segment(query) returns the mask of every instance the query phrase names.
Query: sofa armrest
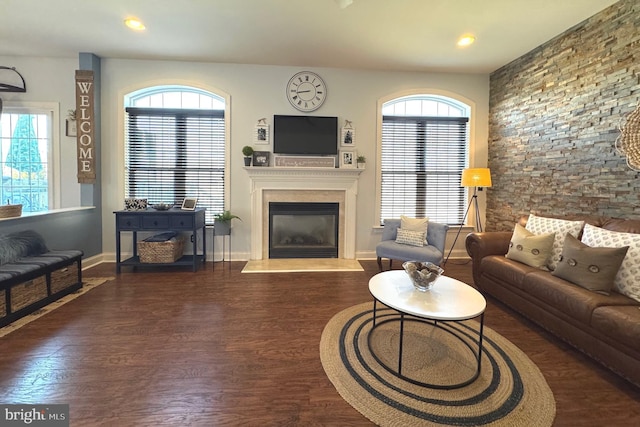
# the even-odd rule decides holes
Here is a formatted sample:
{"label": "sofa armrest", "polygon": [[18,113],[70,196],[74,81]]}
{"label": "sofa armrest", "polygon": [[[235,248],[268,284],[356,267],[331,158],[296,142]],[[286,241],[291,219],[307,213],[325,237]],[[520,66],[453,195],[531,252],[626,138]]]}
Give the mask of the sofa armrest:
{"label": "sofa armrest", "polygon": [[468,253],[472,260],[472,270],[474,282],[478,284],[478,276],[480,273],[480,263],[484,257],[492,255],[505,255],[508,251],[511,238],[513,233],[511,232],[484,232],[478,233],[474,232],[467,235],[465,242],[465,246]]}

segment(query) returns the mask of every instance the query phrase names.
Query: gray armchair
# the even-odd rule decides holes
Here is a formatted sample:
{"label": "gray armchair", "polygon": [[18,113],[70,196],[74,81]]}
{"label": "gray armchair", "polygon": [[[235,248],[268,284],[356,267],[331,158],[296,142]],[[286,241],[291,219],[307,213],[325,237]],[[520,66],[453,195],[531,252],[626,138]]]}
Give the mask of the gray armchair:
{"label": "gray armchair", "polygon": [[396,243],[397,231],[401,223],[401,219],[385,219],[381,242],[377,244],[376,249],[377,260],[380,271],[382,271],[382,258],[389,258],[389,269],[392,269],[392,260],[431,262],[437,265],[441,264],[444,258],[446,237],[449,226],[444,224],[429,221],[427,229],[427,239],[428,245],[420,247]]}

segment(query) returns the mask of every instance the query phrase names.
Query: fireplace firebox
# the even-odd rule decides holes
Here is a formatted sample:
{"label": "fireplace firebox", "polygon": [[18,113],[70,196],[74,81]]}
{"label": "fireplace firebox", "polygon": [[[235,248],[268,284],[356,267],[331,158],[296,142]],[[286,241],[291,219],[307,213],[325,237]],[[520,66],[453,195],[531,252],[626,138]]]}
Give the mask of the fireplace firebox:
{"label": "fireplace firebox", "polygon": [[269,202],[269,258],[338,258],[338,235],[339,203],[287,202]]}

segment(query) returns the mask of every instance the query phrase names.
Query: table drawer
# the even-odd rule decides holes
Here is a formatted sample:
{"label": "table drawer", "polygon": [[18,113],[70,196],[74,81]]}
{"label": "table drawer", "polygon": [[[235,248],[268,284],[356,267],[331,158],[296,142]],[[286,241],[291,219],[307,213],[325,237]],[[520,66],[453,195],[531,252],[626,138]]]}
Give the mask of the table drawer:
{"label": "table drawer", "polygon": [[169,228],[169,216],[165,215],[150,215],[142,217],[142,224],[143,228],[148,229],[165,229]]}
{"label": "table drawer", "polygon": [[140,220],[140,216],[132,215],[118,215],[118,228],[121,229],[135,230],[140,228],[141,224]]}
{"label": "table drawer", "polygon": [[171,229],[185,229],[192,230],[194,226],[194,215],[173,215],[171,218]]}

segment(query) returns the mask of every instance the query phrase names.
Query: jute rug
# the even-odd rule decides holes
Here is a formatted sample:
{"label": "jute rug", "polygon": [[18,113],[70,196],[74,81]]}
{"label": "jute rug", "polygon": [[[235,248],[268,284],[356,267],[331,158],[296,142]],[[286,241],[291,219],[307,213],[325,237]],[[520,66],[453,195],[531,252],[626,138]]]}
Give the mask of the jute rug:
{"label": "jute rug", "polygon": [[[352,406],[375,424],[383,426],[426,426],[441,425],[472,426],[483,425],[513,427],[552,426],[556,411],[554,397],[539,369],[524,353],[502,336],[485,326],[480,376],[470,385],[454,390],[444,390],[419,386],[393,375],[374,358],[367,342],[372,324],[372,301],[346,309],[334,316],[325,327],[320,341],[320,358],[326,374],[341,396]],[[476,355],[479,324],[475,319],[463,322],[439,322],[437,327],[419,322],[405,320],[402,374],[413,379],[437,385],[461,383],[473,376],[478,364],[471,349],[475,349]],[[382,362],[392,368],[398,366],[399,322],[390,322],[378,326],[371,336],[371,348]],[[379,304],[377,321],[398,317],[398,313]],[[464,342],[454,337],[451,332],[463,336]]]}
{"label": "jute rug", "polygon": [[70,294],[39,309],[30,314],[15,321],[1,328],[0,329],[0,338],[24,326],[52,311],[73,300],[100,285],[114,279],[114,277],[94,277],[83,279],[83,287]]}

